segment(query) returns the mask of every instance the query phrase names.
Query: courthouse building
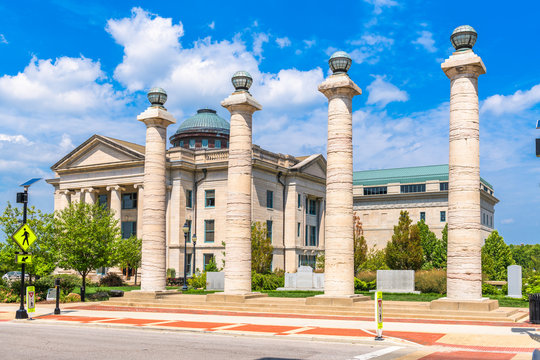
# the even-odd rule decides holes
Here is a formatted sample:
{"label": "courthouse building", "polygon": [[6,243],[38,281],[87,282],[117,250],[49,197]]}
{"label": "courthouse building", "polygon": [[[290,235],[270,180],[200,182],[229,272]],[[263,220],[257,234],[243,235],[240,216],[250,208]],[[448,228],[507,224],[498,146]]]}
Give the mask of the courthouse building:
{"label": "courthouse building", "polygon": [[[172,146],[166,152],[166,173],[167,183],[166,208],[167,268],[174,268],[179,275],[183,274],[184,252],[184,236],[182,230],[185,221],[190,226],[187,261],[190,271],[195,268],[201,269],[213,259],[219,267],[223,267],[225,232],[229,123],[210,109],[201,109],[180,124],[170,140]],[[326,159],[320,154],[298,157],[271,152],[253,145],[252,199],[252,220],[266,224],[274,247],[273,267],[292,272],[300,265],[315,266],[316,256],[324,251]],[[145,150],[144,146],[95,134],[51,167],[57,177],[46,181],[55,187],[54,208],[60,210],[73,201],[98,202],[109,207],[120,222],[123,237],[134,235],[142,237],[143,182]],[[383,249],[391,238],[401,210],[408,210],[414,223],[422,218],[439,237],[446,222],[448,195],[448,165],[417,167],[353,172],[354,209],[362,221],[367,243]],[[498,201],[493,194],[493,187],[482,178],[481,187],[482,232],[484,240],[493,228],[494,206]],[[193,253],[194,244],[196,249],[194,260]]]}

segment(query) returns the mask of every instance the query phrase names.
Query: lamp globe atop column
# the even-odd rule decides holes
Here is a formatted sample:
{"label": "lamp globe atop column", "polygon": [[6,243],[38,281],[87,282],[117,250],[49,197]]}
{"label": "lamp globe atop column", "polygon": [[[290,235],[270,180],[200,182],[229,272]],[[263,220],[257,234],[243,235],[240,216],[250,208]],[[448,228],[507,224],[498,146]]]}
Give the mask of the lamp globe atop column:
{"label": "lamp globe atop column", "polygon": [[332,70],[333,74],[346,74],[348,70],[349,70],[351,66],[352,60],[349,54],[343,51],[336,51],[332,55],[328,61],[330,69]]}
{"label": "lamp globe atop column", "polygon": [[253,82],[252,76],[246,71],[238,71],[232,76],[231,81],[237,92],[241,92],[243,91],[248,92],[248,91],[251,86]]}
{"label": "lamp globe atop column", "polygon": [[457,51],[464,51],[472,49],[477,39],[477,33],[473,27],[468,25],[463,25],[456,28],[451,35],[450,39],[453,46]]}
{"label": "lamp globe atop column", "polygon": [[155,88],[150,89],[147,95],[147,97],[152,106],[153,107],[157,107],[165,109],[164,105],[167,100],[167,94],[165,90],[161,88],[157,87],[153,87]]}

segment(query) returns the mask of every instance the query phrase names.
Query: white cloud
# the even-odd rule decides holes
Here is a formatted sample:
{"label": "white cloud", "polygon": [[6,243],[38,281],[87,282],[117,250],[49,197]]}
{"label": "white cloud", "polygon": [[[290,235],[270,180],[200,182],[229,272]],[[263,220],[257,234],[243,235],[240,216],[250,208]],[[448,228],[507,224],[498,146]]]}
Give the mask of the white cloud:
{"label": "white cloud", "polygon": [[261,58],[263,50],[262,48],[263,44],[268,42],[269,38],[267,34],[263,33],[258,33],[253,36],[253,54],[258,57]]}
{"label": "white cloud", "polygon": [[433,38],[433,34],[431,32],[423,30],[418,34],[421,36],[411,43],[416,44],[422,46],[427,51],[431,53],[437,52],[437,48],[435,46],[435,42]]}
{"label": "white cloud", "polygon": [[492,95],[482,102],[481,109],[481,113],[492,113],[496,115],[509,114],[515,114],[530,108],[539,103],[540,103],[540,84],[534,86],[530,89],[525,91],[519,90],[512,95]]}
{"label": "white cloud", "polygon": [[0,34],[0,44],[8,44],[8,42],[4,35],[5,34]]}
{"label": "white cloud", "polygon": [[392,47],[394,40],[390,38],[381,35],[373,34],[365,34],[359,39],[351,41],[350,44],[358,47],[351,51],[350,54],[352,60],[359,64],[366,62],[370,64],[376,64],[379,60],[378,54]]}
{"label": "white cloud", "polygon": [[215,22],[213,21],[207,26],[211,29],[214,30],[215,28]]}
{"label": "white cloud", "polygon": [[287,37],[283,37],[281,38],[276,38],[276,42],[280,48],[283,48],[291,46],[291,42],[289,38]]}
{"label": "white cloud", "polygon": [[502,219],[501,222],[501,224],[509,224],[514,223],[514,219],[512,218],[505,218],[507,219]]}
{"label": "white cloud", "polygon": [[398,3],[394,0],[363,0],[366,2],[374,6],[374,12],[375,14],[379,14],[381,13],[383,8],[386,7],[392,7],[398,5]]}
{"label": "white cloud", "polygon": [[1,142],[13,143],[27,145],[32,145],[32,142],[28,140],[25,136],[21,135],[12,135],[0,134],[0,145],[2,144]]}
{"label": "white cloud", "polygon": [[305,48],[307,49],[311,48],[316,45],[316,40],[304,40]]}
{"label": "white cloud", "polygon": [[369,92],[368,98],[366,104],[370,105],[374,104],[378,105],[382,107],[386,106],[388,103],[396,101],[403,102],[407,101],[409,97],[406,91],[401,90],[397,87],[389,82],[385,81],[383,76],[375,76],[375,80],[371,84],[367,86],[368,94]]}

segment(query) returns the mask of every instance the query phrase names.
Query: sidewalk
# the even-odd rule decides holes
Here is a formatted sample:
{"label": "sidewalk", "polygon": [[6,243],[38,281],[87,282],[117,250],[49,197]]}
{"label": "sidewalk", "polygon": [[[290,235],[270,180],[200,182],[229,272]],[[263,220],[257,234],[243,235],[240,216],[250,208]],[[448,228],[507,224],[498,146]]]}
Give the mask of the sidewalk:
{"label": "sidewalk", "polygon": [[[228,311],[110,306],[97,303],[86,304],[78,303],[61,306],[62,314],[58,316],[52,315],[54,305],[38,305],[33,323],[68,323],[86,326],[131,327],[146,329],[176,331],[197,331],[254,336],[282,336],[293,337],[297,339],[339,342],[373,342],[375,327],[374,321],[356,317],[323,315],[302,315],[267,313],[248,313]],[[451,321],[386,319],[384,323],[384,343],[376,342],[377,345],[394,345],[414,347],[417,351],[401,359],[531,359],[531,352],[540,345],[540,326],[526,323],[467,321]],[[1,304],[0,309],[0,321],[13,321],[18,306]]]}

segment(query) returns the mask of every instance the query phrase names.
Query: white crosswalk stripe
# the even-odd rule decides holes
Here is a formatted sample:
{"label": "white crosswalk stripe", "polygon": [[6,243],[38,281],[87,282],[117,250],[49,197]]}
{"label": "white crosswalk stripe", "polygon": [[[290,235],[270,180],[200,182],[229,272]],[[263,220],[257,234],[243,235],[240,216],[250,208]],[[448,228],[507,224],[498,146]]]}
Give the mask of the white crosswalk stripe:
{"label": "white crosswalk stripe", "polygon": [[352,359],[357,360],[366,360],[371,359],[388,354],[397,350],[402,349],[402,347],[398,346],[392,346],[385,348],[381,349],[368,353],[356,356]]}

